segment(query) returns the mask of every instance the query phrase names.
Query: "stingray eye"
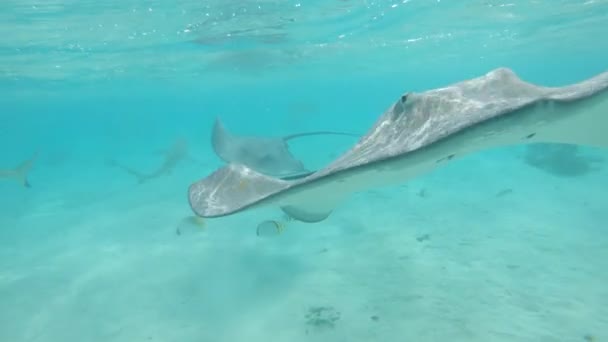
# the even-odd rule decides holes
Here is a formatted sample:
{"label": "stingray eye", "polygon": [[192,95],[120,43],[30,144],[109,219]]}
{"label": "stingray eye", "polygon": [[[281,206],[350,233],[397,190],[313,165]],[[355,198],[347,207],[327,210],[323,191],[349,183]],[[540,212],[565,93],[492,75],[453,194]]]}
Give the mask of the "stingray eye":
{"label": "stingray eye", "polygon": [[407,94],[406,94],[401,97],[400,101],[397,101],[394,105],[392,111],[392,119],[394,120],[398,119],[401,115],[405,113],[405,103],[407,99]]}

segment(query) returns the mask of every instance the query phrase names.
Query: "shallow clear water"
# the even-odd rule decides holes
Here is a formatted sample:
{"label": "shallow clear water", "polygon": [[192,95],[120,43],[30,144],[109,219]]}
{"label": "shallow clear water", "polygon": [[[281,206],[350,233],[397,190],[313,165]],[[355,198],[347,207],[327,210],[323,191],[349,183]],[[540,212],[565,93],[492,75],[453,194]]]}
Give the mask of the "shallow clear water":
{"label": "shallow clear water", "polygon": [[[407,1],[29,1],[3,0],[0,7],[0,170],[8,170],[38,153],[25,188],[15,179],[0,178],[0,341],[601,341],[608,338],[608,239],[607,228],[608,151],[581,146],[518,146],[477,153],[402,185],[356,194],[340,205],[327,220],[313,225],[286,220],[276,207],[211,220],[194,220],[186,195],[188,186],[224,164],[210,148],[212,122],[218,115],[233,132],[274,137],[303,131],[334,130],[364,133],[403,92],[427,90],[481,75],[499,66],[511,68],[526,81],[552,86],[578,82],[608,69],[608,1]],[[355,143],[346,137],[314,137],[294,141],[290,148],[310,169],[320,169]],[[187,153],[170,172],[143,183],[117,164],[143,172],[154,172],[163,161],[163,151],[184,140]],[[257,236],[256,225],[269,220],[281,221],[282,233]]]}

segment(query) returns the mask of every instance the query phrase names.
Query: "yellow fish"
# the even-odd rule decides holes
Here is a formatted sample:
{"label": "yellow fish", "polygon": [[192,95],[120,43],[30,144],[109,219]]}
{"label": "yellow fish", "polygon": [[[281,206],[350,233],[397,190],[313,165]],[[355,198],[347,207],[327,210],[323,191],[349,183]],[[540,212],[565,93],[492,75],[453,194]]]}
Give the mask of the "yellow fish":
{"label": "yellow fish", "polygon": [[193,231],[203,231],[206,227],[206,223],[203,217],[195,216],[189,216],[182,219],[176,228],[176,235],[180,235],[183,233]]}
{"label": "yellow fish", "polygon": [[256,232],[257,236],[274,236],[282,234],[286,226],[285,222],[274,220],[267,220],[258,224]]}

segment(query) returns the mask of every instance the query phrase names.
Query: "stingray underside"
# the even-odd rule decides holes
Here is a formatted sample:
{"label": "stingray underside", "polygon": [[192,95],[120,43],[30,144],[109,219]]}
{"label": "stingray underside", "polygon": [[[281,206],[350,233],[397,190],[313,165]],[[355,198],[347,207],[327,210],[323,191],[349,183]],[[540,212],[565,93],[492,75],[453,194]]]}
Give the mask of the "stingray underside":
{"label": "stingray underside", "polygon": [[206,217],[225,216],[262,205],[278,206],[295,219],[307,222],[317,222],[325,219],[340,202],[352,193],[375,187],[403,182],[430,171],[462,156],[486,149],[508,145],[545,142],[585,145],[608,148],[608,76],[606,72],[579,83],[562,87],[552,88],[537,86],[523,81],[508,69],[500,68],[478,78],[460,82],[450,86],[421,93],[407,93],[392,105],[357,144],[327,167],[304,178],[288,181],[263,175],[243,165],[232,164],[219,169],[209,176],[190,186],[189,193],[190,204],[195,214]]}

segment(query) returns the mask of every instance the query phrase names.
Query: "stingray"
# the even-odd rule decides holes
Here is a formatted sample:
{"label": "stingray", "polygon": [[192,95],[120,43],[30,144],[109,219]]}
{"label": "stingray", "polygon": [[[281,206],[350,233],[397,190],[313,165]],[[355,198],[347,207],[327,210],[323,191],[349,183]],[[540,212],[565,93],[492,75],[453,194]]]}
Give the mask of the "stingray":
{"label": "stingray", "polygon": [[221,159],[227,163],[241,164],[260,173],[285,179],[287,178],[298,177],[312,173],[290,152],[288,142],[293,139],[317,135],[338,135],[353,136],[358,138],[361,136],[349,133],[329,131],[321,131],[298,133],[280,137],[240,136],[234,134],[228,131],[219,118],[216,117],[212,132],[212,146],[214,151]]}
{"label": "stingray", "polygon": [[590,146],[608,149],[608,71],[582,81],[561,87],[546,87],[526,82],[509,69],[498,68],[484,75],[440,88],[418,93],[405,93],[385,111],[367,133],[354,146],[323,169],[298,179],[284,180],[261,174],[241,164],[230,164],[217,170],[206,177],[190,185],[188,195],[190,205],[195,214],[204,217],[221,217],[264,206],[277,206],[294,219],[305,222],[318,222],[326,219],[337,206],[351,194],[377,187],[399,184],[432,171],[465,156],[485,150],[518,144],[543,143],[558,143]]}

